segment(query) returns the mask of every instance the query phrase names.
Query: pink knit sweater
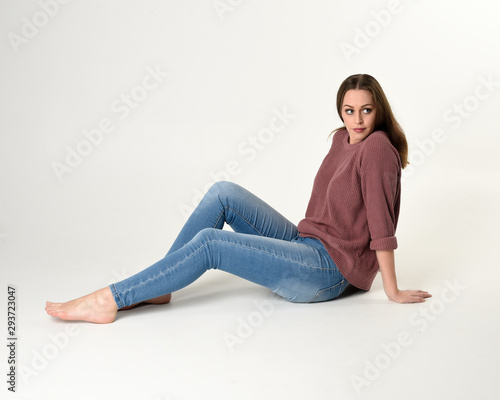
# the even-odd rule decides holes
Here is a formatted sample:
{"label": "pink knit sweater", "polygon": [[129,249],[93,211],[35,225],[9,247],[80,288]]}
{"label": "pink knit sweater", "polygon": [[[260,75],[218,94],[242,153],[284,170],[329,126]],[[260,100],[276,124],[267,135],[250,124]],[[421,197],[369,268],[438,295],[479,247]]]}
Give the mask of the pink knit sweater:
{"label": "pink knit sweater", "polygon": [[389,250],[398,248],[395,233],[399,216],[401,165],[400,156],[390,142],[386,133],[382,131],[375,131],[362,141],[352,145],[348,142],[349,136],[347,130],[341,130],[334,134],[330,150],[324,159],[315,178],[311,196],[304,219],[297,226],[301,237],[314,237],[321,241],[344,277],[353,285],[364,290],[369,290],[379,268],[375,250]]}

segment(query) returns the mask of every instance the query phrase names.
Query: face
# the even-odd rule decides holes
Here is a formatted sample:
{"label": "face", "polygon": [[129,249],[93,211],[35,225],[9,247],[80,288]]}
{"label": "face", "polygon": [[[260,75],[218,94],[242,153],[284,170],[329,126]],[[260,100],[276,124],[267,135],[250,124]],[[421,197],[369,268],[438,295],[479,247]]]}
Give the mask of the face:
{"label": "face", "polygon": [[372,133],[375,127],[376,115],[376,111],[372,94],[366,90],[348,90],[344,96],[341,113],[345,125],[349,134],[349,143],[354,144],[363,140]]}

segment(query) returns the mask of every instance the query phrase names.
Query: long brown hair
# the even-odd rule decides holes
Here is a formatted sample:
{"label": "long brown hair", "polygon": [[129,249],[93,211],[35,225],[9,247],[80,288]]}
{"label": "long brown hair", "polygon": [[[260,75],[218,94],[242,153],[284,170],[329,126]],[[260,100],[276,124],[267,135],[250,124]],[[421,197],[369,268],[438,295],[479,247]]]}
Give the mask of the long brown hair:
{"label": "long brown hair", "polygon": [[[345,94],[349,90],[367,90],[372,94],[376,110],[376,120],[374,130],[383,130],[388,134],[390,141],[400,155],[402,166],[403,169],[409,164],[408,159],[408,144],[403,130],[395,118],[391,108],[384,92],[378,81],[370,75],[366,74],[358,74],[350,76],[343,81],[338,90],[336,104],[339,117],[343,121],[341,110]],[[330,135],[340,130],[346,129],[345,125],[334,130]]]}

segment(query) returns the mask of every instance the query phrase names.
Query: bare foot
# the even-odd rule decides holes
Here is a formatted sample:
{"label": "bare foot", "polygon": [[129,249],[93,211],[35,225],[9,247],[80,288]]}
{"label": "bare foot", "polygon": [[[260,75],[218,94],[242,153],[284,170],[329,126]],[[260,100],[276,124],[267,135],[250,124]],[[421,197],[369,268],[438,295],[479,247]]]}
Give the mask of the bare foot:
{"label": "bare foot", "polygon": [[112,294],[110,288],[106,287],[90,294],[65,303],[56,303],[46,302],[45,310],[50,315],[65,320],[78,320],[101,324],[110,323],[115,320],[117,312],[117,307]]}
{"label": "bare foot", "polygon": [[136,303],[130,306],[120,308],[119,310],[128,310],[140,304],[145,304],[143,303],[152,304],[165,304],[170,302],[171,298],[171,293],[164,295],[156,297],[142,302]]}

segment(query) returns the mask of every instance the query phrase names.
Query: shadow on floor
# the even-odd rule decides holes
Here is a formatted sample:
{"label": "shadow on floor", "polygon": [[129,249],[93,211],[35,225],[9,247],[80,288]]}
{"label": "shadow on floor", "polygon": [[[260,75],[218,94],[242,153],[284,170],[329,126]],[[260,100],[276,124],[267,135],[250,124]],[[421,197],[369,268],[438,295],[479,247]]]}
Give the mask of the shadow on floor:
{"label": "shadow on floor", "polygon": [[343,293],[342,293],[337,297],[333,300],[337,299],[341,299],[350,296],[356,295],[360,295],[366,293],[366,291],[358,288],[354,286],[351,284],[349,284]]}

